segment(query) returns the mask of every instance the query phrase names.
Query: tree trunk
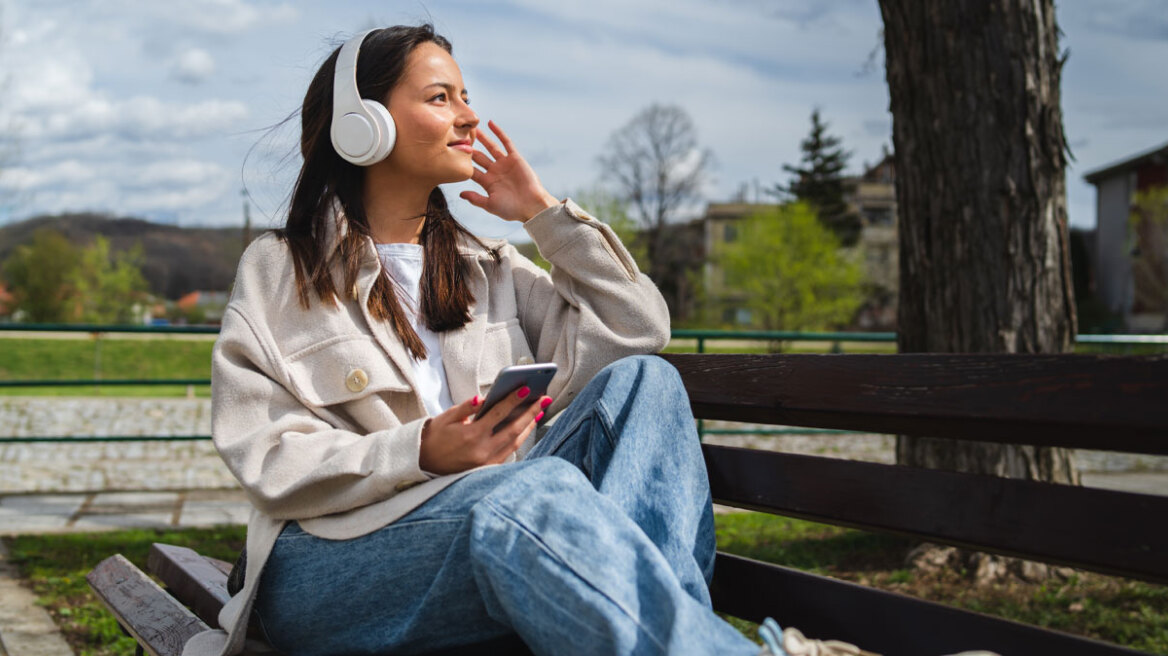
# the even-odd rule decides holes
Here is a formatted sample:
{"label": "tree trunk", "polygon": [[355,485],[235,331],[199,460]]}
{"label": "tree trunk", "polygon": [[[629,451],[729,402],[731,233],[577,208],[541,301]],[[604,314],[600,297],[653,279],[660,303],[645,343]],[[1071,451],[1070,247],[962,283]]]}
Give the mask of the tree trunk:
{"label": "tree trunk", "polygon": [[[1071,351],[1076,328],[1065,203],[1065,145],[1060,106],[1060,58],[1053,0],[948,0],[944,2],[880,0],[893,122],[899,228],[900,280],[897,341],[901,352],[1052,353]],[[900,464],[1075,484],[1079,483],[1069,450],[903,437],[896,444]]]}

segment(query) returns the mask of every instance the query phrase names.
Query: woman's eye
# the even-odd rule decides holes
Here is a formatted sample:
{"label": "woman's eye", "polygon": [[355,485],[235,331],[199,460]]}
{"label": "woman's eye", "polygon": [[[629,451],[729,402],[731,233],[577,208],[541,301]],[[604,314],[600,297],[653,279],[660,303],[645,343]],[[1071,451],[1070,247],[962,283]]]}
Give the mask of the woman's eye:
{"label": "woman's eye", "polygon": [[464,104],[468,105],[468,107],[471,103],[471,101],[469,97],[464,97],[463,100]]}
{"label": "woman's eye", "polygon": [[440,100],[445,101],[448,95],[444,92],[440,93],[430,99],[433,101],[436,100]]}

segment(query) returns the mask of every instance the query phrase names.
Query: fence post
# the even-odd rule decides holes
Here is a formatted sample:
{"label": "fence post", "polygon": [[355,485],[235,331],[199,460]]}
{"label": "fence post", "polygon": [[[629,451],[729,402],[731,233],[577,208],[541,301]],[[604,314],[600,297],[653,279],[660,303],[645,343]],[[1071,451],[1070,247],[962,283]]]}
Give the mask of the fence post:
{"label": "fence post", "polygon": [[[101,377],[101,333],[96,331],[92,333],[94,341],[94,381],[100,381]],[[95,391],[100,395],[100,382],[95,387]]]}

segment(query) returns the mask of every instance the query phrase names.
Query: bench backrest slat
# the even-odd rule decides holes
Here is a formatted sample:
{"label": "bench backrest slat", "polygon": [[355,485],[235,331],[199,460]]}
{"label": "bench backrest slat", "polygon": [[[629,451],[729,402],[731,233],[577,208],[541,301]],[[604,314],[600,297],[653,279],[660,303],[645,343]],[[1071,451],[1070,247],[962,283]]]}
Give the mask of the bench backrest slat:
{"label": "bench backrest slat", "polygon": [[713,497],[720,503],[852,527],[910,535],[932,541],[980,549],[1168,584],[1168,522],[1148,520],[1168,516],[1168,497],[1083,488],[1001,478],[703,444]]}
{"label": "bench backrest slat", "polygon": [[937,354],[878,355],[759,355],[663,354],[682,374],[696,416],[700,418],[857,430],[874,432],[1168,455],[1168,356],[1009,355]]}
{"label": "bench backrest slat", "polygon": [[1138,656],[1140,652],[1102,642],[957,609],[898,594],[726,554],[719,554],[711,589],[715,607],[731,615],[758,622],[765,617],[775,617],[812,637],[840,639],[857,644],[867,650],[888,655],[909,656],[932,656],[982,648],[1002,654],[1058,654],[1062,656]]}
{"label": "bench backrest slat", "polygon": [[168,594],[124,557],[119,554],[105,559],[87,575],[87,580],[104,605],[110,610],[121,626],[125,628],[151,656],[180,656],[184,645],[190,637],[209,628],[199,618]]}

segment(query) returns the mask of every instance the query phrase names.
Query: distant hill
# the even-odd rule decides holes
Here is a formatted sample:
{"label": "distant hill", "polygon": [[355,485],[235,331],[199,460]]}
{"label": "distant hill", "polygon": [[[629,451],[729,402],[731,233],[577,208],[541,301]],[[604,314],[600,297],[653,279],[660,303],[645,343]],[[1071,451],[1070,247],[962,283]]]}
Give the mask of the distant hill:
{"label": "distant hill", "polygon": [[[0,262],[4,261],[17,246],[30,241],[34,232],[44,227],[59,231],[75,244],[89,244],[97,234],[108,238],[115,252],[129,249],[136,243],[141,242],[145,257],[142,270],[152,292],[173,300],[193,290],[227,290],[234,279],[235,270],[242,251],[242,228],[185,228],[155,223],[135,218],[120,218],[102,214],[80,213],[37,217],[0,227]],[[258,237],[263,231],[253,229],[252,238]]]}

